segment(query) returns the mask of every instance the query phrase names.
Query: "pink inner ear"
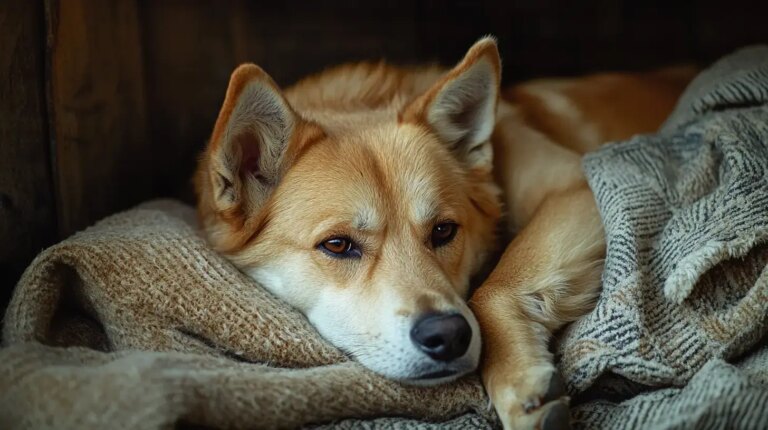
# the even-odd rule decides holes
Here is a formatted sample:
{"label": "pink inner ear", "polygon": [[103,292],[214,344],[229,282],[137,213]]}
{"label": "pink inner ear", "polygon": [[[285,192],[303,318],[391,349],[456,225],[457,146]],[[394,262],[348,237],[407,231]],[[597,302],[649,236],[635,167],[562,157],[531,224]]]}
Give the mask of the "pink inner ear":
{"label": "pink inner ear", "polygon": [[239,145],[240,153],[240,171],[241,175],[245,175],[250,174],[256,177],[260,176],[259,174],[260,168],[259,163],[260,157],[259,142],[256,137],[249,133],[245,133],[237,137],[237,144]]}

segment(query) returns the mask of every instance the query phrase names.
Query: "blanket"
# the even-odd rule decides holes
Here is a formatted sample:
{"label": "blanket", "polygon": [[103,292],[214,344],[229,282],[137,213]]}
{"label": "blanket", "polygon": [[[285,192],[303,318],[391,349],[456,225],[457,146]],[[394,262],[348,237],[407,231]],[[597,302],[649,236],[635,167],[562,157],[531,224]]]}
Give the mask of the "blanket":
{"label": "blanket", "polygon": [[587,428],[768,428],[768,350],[759,348],[768,334],[768,72],[768,47],[749,47],[724,58],[696,78],[687,89],[670,117],[657,135],[639,136],[627,142],[608,145],[585,157],[583,165],[600,210],[606,233],[607,247],[602,292],[594,311],[568,328],[560,340],[557,355],[570,392],[585,402],[574,409],[574,419]]}
{"label": "blanket", "polygon": [[[403,424],[415,428],[430,428],[430,421],[450,420],[441,424],[463,429],[469,423],[487,426],[491,416],[476,376],[443,387],[419,388],[392,382],[368,371],[322,339],[299,312],[279,301],[210,249],[194,227],[194,210],[177,202],[159,201],[110,217],[38,255],[20,281],[5,316],[4,343],[8,346],[0,352],[0,428],[100,428],[151,429],[170,428],[179,423],[217,428],[289,428],[350,418],[379,417],[377,428]],[[424,422],[393,419],[387,416],[418,417]],[[473,410],[485,415],[463,416]]]}
{"label": "blanket", "polygon": [[[403,385],[374,375],[322,339],[301,314],[283,304],[206,246],[195,227],[193,209],[176,202],[158,201],[115,215],[40,253],[20,279],[6,314],[0,358],[0,428],[168,428],[180,426],[223,428],[279,428],[305,426],[352,428],[487,428],[499,425],[475,374],[442,387],[422,388]],[[609,146],[585,158],[584,166],[605,222],[608,247],[603,292],[594,311],[566,329],[555,344],[557,361],[574,401],[573,417],[577,426],[587,428],[684,428],[689,427],[768,428],[768,347],[763,346],[768,322],[768,287],[764,270],[768,261],[768,125],[768,48],[753,48],[728,56],[697,77],[660,133]]]}

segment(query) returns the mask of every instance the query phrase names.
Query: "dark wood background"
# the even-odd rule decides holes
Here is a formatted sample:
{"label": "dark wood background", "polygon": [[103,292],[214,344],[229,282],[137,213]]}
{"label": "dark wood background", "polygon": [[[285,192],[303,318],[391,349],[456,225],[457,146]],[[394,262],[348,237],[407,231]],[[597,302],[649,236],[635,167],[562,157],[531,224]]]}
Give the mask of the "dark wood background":
{"label": "dark wood background", "polygon": [[542,75],[571,75],[606,69],[640,69],[678,62],[696,62],[703,65],[743,45],[768,41],[768,1],[643,1],[567,0],[457,1],[422,0],[366,2],[348,0],[259,2],[210,0],[0,0],[0,312],[22,270],[40,250],[109,214],[153,197],[174,197],[191,201],[190,177],[197,156],[211,130],[230,72],[238,63],[250,61],[260,64],[282,85],[288,85],[304,75],[343,61],[386,58],[398,63],[436,61],[448,64],[456,62],[475,39],[490,33],[499,37],[506,83]]}

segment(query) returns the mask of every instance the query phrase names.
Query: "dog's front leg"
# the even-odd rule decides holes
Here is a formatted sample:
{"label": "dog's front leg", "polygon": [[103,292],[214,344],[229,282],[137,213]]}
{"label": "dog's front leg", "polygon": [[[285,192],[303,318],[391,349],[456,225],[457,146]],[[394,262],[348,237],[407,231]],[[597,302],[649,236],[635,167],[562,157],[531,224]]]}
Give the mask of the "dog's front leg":
{"label": "dog's front leg", "polygon": [[480,324],[483,340],[482,379],[493,404],[506,429],[536,429],[549,430],[569,428],[568,400],[548,349],[548,343],[553,331],[591,310],[598,290],[604,252],[604,234],[593,196],[584,183],[575,188],[547,196],[527,225],[516,237],[505,251],[499,263],[487,280],[473,295],[470,304]]}

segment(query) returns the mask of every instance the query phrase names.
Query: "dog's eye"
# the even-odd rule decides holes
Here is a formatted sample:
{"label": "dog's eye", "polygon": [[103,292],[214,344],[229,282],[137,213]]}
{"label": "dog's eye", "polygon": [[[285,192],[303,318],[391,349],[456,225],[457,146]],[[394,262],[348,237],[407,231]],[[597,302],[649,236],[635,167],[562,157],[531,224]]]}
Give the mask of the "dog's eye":
{"label": "dog's eye", "polygon": [[458,229],[458,224],[451,222],[446,222],[435,225],[432,231],[431,238],[432,246],[435,248],[446,245],[454,238],[456,234]]}
{"label": "dog's eye", "polygon": [[351,239],[344,237],[334,237],[321,242],[318,246],[318,248],[330,256],[338,258],[358,258],[361,256],[361,252],[359,248]]}

